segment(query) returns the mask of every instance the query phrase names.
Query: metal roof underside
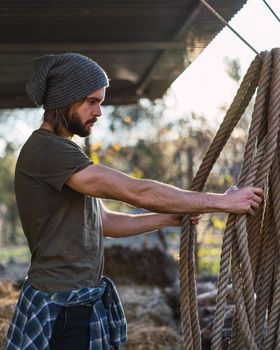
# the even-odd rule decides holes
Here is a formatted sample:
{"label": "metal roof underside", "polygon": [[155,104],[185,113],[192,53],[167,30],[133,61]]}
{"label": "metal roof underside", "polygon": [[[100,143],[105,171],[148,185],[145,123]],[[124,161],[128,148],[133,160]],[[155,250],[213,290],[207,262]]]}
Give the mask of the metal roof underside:
{"label": "metal roof underside", "polygon": [[[71,0],[44,1],[32,0],[5,0],[0,2],[0,108],[32,107],[33,103],[25,92],[25,84],[32,73],[31,59],[48,53],[77,52],[87,55],[97,61],[107,72],[111,80],[106,99],[106,104],[126,104],[135,103],[141,96],[153,99],[161,97],[169,86],[200,53],[224,26],[197,0],[81,0],[77,1]],[[243,6],[246,0],[208,0],[211,5],[229,21]]]}

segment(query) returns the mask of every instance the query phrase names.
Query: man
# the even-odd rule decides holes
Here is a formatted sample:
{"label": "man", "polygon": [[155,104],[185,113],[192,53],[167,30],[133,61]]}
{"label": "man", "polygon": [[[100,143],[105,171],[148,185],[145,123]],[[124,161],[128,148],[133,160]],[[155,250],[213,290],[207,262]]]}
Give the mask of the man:
{"label": "man", "polygon": [[[15,188],[18,207],[23,227],[31,252],[31,263],[8,334],[5,350],[26,349],[50,350],[117,349],[126,339],[126,326],[122,308],[112,280],[102,277],[103,253],[102,236],[117,237],[130,236],[168,226],[179,226],[182,214],[220,211],[239,214],[252,214],[262,201],[263,191],[259,188],[245,188],[223,194],[199,193],[184,190],[151,180],[138,180],[105,166],[93,164],[90,160],[70,138],[75,134],[84,137],[90,136],[92,127],[101,115],[101,106],[104,100],[108,79],[104,71],[97,63],[82,55],[71,53],[43,56],[35,61],[35,73],[27,84],[27,91],[36,104],[45,107],[43,125],[32,134],[21,150],[16,167]],[[155,213],[132,215],[108,211],[99,198],[108,198],[122,201]],[[191,220],[195,225],[200,218],[195,214]]]}

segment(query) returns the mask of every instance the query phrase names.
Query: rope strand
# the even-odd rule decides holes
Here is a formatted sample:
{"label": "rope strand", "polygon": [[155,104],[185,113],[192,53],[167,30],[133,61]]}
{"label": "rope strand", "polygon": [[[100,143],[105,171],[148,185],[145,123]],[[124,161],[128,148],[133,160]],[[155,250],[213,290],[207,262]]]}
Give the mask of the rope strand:
{"label": "rope strand", "polygon": [[[212,168],[234,128],[241,117],[257,89],[257,94],[247,141],[245,148],[244,159],[239,179],[238,186],[258,186],[269,188],[264,202],[259,208],[255,217],[229,215],[223,239],[221,252],[220,269],[217,285],[217,300],[211,339],[211,350],[218,350],[222,349],[222,335],[227,301],[226,301],[230,272],[232,276],[232,283],[235,312],[232,325],[232,338],[229,348],[233,350],[247,349],[252,350],[269,350],[280,349],[280,256],[279,252],[280,246],[280,104],[280,49],[274,49],[270,52],[263,52],[253,60],[227,113],[193,181],[191,189],[197,191],[202,191]],[[184,342],[184,349],[193,350],[201,350],[200,331],[198,318],[195,264],[194,257],[195,233],[187,214],[183,219],[183,224],[180,246],[180,292],[182,327]]]}

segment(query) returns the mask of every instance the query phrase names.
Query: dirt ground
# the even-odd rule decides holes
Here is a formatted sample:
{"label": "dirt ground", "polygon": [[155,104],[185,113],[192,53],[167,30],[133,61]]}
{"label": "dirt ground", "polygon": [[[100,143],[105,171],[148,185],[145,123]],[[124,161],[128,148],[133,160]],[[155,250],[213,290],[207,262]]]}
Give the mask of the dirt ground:
{"label": "dirt ground", "polygon": [[11,319],[15,308],[16,303],[18,298],[19,292],[18,286],[16,286],[10,282],[7,282],[4,281],[0,282],[0,349],[2,350],[4,345],[4,343],[9,325]]}

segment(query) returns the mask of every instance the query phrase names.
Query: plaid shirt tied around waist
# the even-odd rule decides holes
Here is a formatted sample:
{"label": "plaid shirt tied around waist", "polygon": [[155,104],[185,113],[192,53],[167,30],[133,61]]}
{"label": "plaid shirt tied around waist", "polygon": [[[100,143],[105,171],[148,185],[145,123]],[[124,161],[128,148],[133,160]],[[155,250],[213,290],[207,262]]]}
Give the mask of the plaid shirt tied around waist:
{"label": "plaid shirt tied around waist", "polygon": [[4,350],[49,350],[49,342],[56,319],[62,307],[89,303],[93,304],[90,322],[90,337],[89,350],[116,350],[120,349],[120,345],[126,342],[127,337],[126,328],[126,321],[120,299],[115,286],[111,280],[105,277],[102,277],[99,288],[84,288],[67,292],[47,293],[33,288],[26,279],[22,288],[16,308],[8,331],[7,338]]}

